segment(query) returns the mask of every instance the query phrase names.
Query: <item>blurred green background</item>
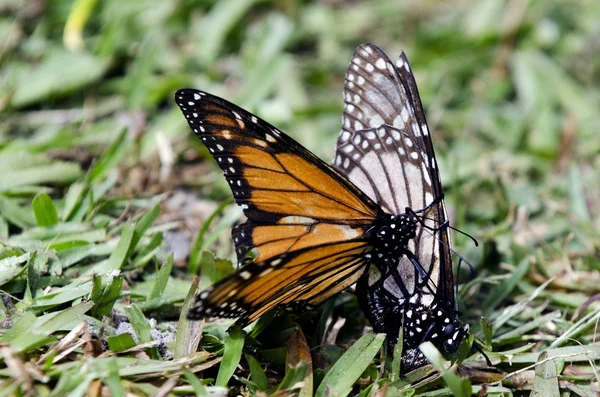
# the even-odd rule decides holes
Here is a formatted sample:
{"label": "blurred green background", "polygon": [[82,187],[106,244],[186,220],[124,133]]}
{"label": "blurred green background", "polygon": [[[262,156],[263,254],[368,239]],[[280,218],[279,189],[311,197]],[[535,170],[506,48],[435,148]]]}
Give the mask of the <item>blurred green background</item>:
{"label": "blurred green background", "polygon": [[[600,2],[592,0],[372,1],[226,1],[4,0],[0,5],[0,241],[1,342],[12,342],[12,354],[0,360],[3,387],[27,390],[28,382],[16,380],[6,358],[45,354],[83,318],[100,326],[113,307],[126,313],[141,342],[151,342],[149,317],[163,326],[176,319],[196,273],[203,288],[230,271],[233,254],[229,230],[241,212],[223,202],[231,196],[226,183],[204,147],[192,135],[172,99],[176,88],[199,88],[225,98],[271,122],[328,162],[332,157],[341,121],[343,77],[355,46],[367,41],[380,46],[393,60],[404,50],[411,62],[423,100],[454,226],[476,237],[482,245],[475,249],[466,237],[455,234],[455,249],[474,264],[477,276],[461,275],[461,309],[478,336],[493,344],[495,351],[523,346],[526,352],[582,344],[596,350],[594,322],[600,315],[594,299],[600,292],[600,55]],[[105,380],[127,378],[107,361],[102,370],[114,375],[92,377],[83,383],[65,368],[55,370],[51,359],[44,370],[51,380],[43,383],[30,374],[32,388],[68,392],[99,381],[117,390],[151,394],[154,389]],[[343,317],[357,308],[347,294],[326,308]],[[15,343],[8,330],[22,319],[20,331],[37,335],[36,343]],[[355,341],[362,322],[351,318],[337,341]],[[227,340],[223,324],[207,341],[223,348]],[[487,316],[494,329],[489,336],[478,326],[479,315]],[[36,334],[41,324],[63,314],[64,320]],[[121,336],[113,316],[103,332]],[[269,349],[283,348],[287,332]],[[78,350],[66,362],[89,357]],[[178,341],[180,358],[190,340]],[[522,365],[535,363],[539,355],[525,357]],[[325,355],[333,363],[343,350]],[[166,358],[157,351],[147,352],[152,359]],[[585,378],[585,387],[597,387],[592,378]],[[189,376],[185,387],[198,390]],[[555,376],[556,387],[568,390]],[[82,307],[89,298],[95,307]],[[61,376],[77,381],[60,383]],[[168,254],[175,252],[171,268]]]}

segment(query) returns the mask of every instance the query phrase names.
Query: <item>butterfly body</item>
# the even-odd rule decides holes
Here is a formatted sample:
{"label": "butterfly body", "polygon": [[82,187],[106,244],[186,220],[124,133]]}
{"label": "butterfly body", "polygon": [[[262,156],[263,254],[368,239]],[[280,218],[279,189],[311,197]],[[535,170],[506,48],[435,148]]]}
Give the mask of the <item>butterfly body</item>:
{"label": "butterfly body", "polygon": [[386,213],[383,213],[377,218],[373,232],[375,240],[373,244],[374,248],[374,256],[381,258],[383,256],[399,257],[407,252],[409,241],[416,236],[417,224],[417,218],[408,214],[402,214],[398,216]]}
{"label": "butterfly body", "polygon": [[[367,275],[357,282],[356,294],[363,311],[376,332],[387,334],[388,351],[393,351],[401,326],[403,330],[402,372],[407,373],[426,364],[427,360],[418,348],[421,343],[429,341],[446,353],[454,353],[458,348],[462,340],[468,333],[468,328],[463,325],[458,318],[458,313],[449,309],[446,305],[437,303],[427,304],[424,295],[418,292],[409,296],[402,304],[398,303],[398,298],[381,285],[369,285],[369,276]],[[392,268],[394,263],[390,263],[387,268]]]}
{"label": "butterfly body", "polygon": [[[193,89],[178,90],[175,99],[195,134],[201,139],[224,173],[237,204],[243,208],[247,221],[231,231],[241,267],[238,272],[200,293],[188,318],[221,317],[238,318],[238,323],[244,325],[277,307],[296,305],[313,306],[354,284],[359,302],[374,330],[388,334],[388,346],[393,349],[400,327],[404,325],[403,373],[427,362],[417,347],[424,341],[431,341],[446,352],[453,353],[466,333],[457,316],[446,214],[436,161],[414,78],[403,53],[396,66],[375,45],[363,44],[356,50],[346,76],[343,126],[332,167],[325,163],[275,127],[224,99]],[[250,251],[254,253],[253,260],[246,257]]]}

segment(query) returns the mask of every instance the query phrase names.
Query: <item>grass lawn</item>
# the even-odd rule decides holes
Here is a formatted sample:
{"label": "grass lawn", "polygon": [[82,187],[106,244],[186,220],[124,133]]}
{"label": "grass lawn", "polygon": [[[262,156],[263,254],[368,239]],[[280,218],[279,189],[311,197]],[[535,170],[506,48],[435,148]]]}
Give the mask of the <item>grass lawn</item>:
{"label": "grass lawn", "polygon": [[[166,396],[187,395],[414,396],[480,395],[597,396],[599,390],[600,331],[600,2],[581,0],[384,1],[360,2],[341,1],[165,0],[126,1],[112,0],[6,0],[0,4],[0,297],[0,396]],[[269,313],[249,328],[226,332],[233,320],[188,321],[183,313],[193,302],[194,293],[235,271],[235,254],[230,231],[243,212],[233,203],[227,182],[206,148],[193,136],[172,97],[177,88],[197,88],[224,97],[277,126],[329,163],[341,125],[343,77],[356,45],[373,42],[394,59],[404,50],[411,62],[423,100],[437,156],[452,225],[479,239],[479,248],[458,232],[453,235],[453,248],[474,265],[474,276],[465,265],[458,276],[461,317],[481,343],[495,368],[488,368],[482,355],[464,346],[457,366],[443,359],[435,349],[423,347],[433,364],[399,378],[397,363],[381,354],[385,336],[371,333],[353,294],[344,291],[312,311]]]}

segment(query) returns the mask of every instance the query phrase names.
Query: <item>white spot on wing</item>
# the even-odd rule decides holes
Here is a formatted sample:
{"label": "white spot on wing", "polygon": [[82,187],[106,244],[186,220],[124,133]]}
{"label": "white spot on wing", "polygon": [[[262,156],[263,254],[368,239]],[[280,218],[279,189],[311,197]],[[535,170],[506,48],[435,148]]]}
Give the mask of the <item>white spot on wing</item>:
{"label": "white spot on wing", "polygon": [[432,203],[434,199],[433,198],[432,194],[430,192],[426,192],[425,195],[425,202],[428,204]]}
{"label": "white spot on wing", "polygon": [[404,106],[401,111],[401,115],[404,122],[408,121],[409,117],[409,112],[407,107],[405,106]]}
{"label": "white spot on wing", "polygon": [[316,221],[312,218],[308,217],[296,216],[288,216],[283,218],[282,218],[276,223],[281,224],[299,224],[310,225],[315,223]]}
{"label": "white spot on wing", "polygon": [[369,121],[369,126],[374,127],[378,127],[385,123],[384,122],[383,118],[380,115],[376,114],[372,116],[371,117]]}

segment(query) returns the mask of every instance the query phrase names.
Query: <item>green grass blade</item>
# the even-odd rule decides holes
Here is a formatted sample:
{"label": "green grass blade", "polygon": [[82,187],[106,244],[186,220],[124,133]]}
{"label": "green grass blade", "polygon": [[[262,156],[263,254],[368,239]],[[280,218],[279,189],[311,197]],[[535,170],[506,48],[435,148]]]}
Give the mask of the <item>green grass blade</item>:
{"label": "green grass blade", "polygon": [[188,274],[197,274],[201,264],[205,235],[213,221],[234,201],[231,198],[222,202],[209,217],[205,220],[200,229],[191,249],[188,267]]}
{"label": "green grass blade", "polygon": [[519,264],[510,278],[506,279],[495,288],[491,292],[481,306],[484,308],[484,316],[488,316],[513,290],[521,279],[524,277],[529,269],[530,263],[529,258],[524,258]]}
{"label": "green grass blade", "polygon": [[472,393],[472,386],[468,379],[463,379],[450,368],[449,364],[431,342],[421,344],[420,349],[430,362],[441,374],[447,387],[451,390],[453,395],[457,397],[469,397]]}
{"label": "green grass blade", "polygon": [[180,312],[180,315],[177,327],[177,332],[174,351],[174,357],[177,358],[190,354],[196,351],[202,335],[202,327],[200,321],[191,321],[187,319],[187,313],[194,304],[195,302],[195,297],[199,282],[199,278],[196,276],[193,280]]}
{"label": "green grass blade", "polygon": [[[52,51],[38,66],[22,68],[17,75],[17,89],[11,99],[11,106],[17,108],[27,106],[49,97],[54,96],[64,95],[75,90],[80,90],[86,85],[96,80],[103,75],[110,65],[108,59],[102,59],[85,52]],[[68,64],[68,74],[64,71]]]}
{"label": "green grass blade", "polygon": [[34,331],[40,334],[50,335],[51,333],[55,332],[72,323],[79,324],[83,319],[83,315],[91,309],[94,305],[94,303],[90,301],[86,301],[69,308],[61,311],[48,320],[36,327]]}
{"label": "green grass blade", "polygon": [[548,356],[547,352],[544,352],[539,355],[538,364],[535,370],[534,385],[533,383],[532,395],[536,396],[553,397],[559,397],[561,396],[557,374],[556,363],[554,360],[547,360]]}
{"label": "green grass blade", "polygon": [[127,260],[132,248],[132,243],[134,238],[135,226],[128,223],[123,229],[118,243],[115,249],[107,260],[97,265],[95,269],[92,270],[98,274],[106,274],[111,271],[121,269]]}
{"label": "green grass blade", "polygon": [[89,173],[89,181],[92,182],[102,179],[114,168],[125,155],[129,149],[129,145],[125,145],[125,141],[127,136],[127,129],[123,127],[111,144],[97,161]]}
{"label": "green grass blade", "polygon": [[58,220],[58,217],[56,209],[52,202],[52,200],[48,194],[44,193],[39,193],[33,198],[32,205],[38,226],[50,226],[56,224]]}
{"label": "green grass blade", "polygon": [[242,353],[245,337],[240,327],[235,325],[231,330],[225,345],[223,356],[215,384],[217,386],[226,387],[240,361]]}
{"label": "green grass blade", "polygon": [[385,334],[381,334],[367,333],[351,346],[348,350],[331,368],[327,373],[319,386],[315,395],[317,397],[323,397],[329,395],[345,396],[350,393],[354,384],[370,364],[372,360],[378,353],[385,339]]}
{"label": "green grass blade", "polygon": [[394,381],[397,379],[400,379],[401,366],[401,362],[403,347],[403,332],[404,328],[401,325],[399,332],[397,343],[394,347],[392,363],[391,380]]}
{"label": "green grass blade", "polygon": [[0,286],[1,286],[17,277],[25,270],[26,266],[21,266],[28,262],[31,256],[30,252],[25,253],[25,254],[17,256],[10,256],[0,260]]}
{"label": "green grass blade", "polygon": [[[145,343],[153,341],[150,324],[140,309],[134,304],[124,307],[125,312],[129,321],[133,328],[137,337],[138,337],[139,343]],[[156,347],[148,349],[150,352],[150,356],[154,359],[159,359],[159,355]]]}
{"label": "green grass blade", "polygon": [[201,51],[198,52],[202,57],[205,62],[212,62],[222,50],[222,46],[227,34],[246,13],[248,10],[258,0],[227,0],[219,2],[213,7],[208,15],[203,19],[204,23],[202,31],[199,37],[203,37],[201,44]]}
{"label": "green grass blade", "polygon": [[152,289],[148,297],[148,300],[153,299],[157,299],[161,297],[167,285],[171,272],[173,265],[173,253],[167,259],[167,260],[161,267],[157,273],[154,281]]}
{"label": "green grass blade", "polygon": [[249,354],[245,354],[245,358],[248,364],[249,369],[251,374],[250,379],[257,385],[260,390],[265,391],[268,389],[269,385],[268,380],[263,369],[260,364],[255,357]]}
{"label": "green grass blade", "polygon": [[132,348],[136,346],[136,344],[132,336],[128,333],[123,333],[118,335],[114,335],[107,338],[107,342],[110,350],[116,352],[123,351]]}
{"label": "green grass blade", "polygon": [[143,215],[135,224],[134,231],[134,235],[131,242],[132,248],[136,247],[142,237],[150,227],[157,218],[160,213],[160,205],[155,205],[152,209]]}
{"label": "green grass blade", "polygon": [[91,298],[95,305],[92,311],[92,316],[101,320],[103,316],[109,316],[115,303],[120,295],[121,289],[123,282],[123,275],[116,275],[109,274],[102,279],[99,275],[94,275],[93,280],[93,288]]}
{"label": "green grass blade", "polygon": [[109,361],[107,366],[109,370],[108,376],[103,379],[104,383],[109,387],[111,397],[125,397],[125,391],[121,382],[121,378],[119,372],[119,367],[117,358],[112,357]]}
{"label": "green grass blade", "polygon": [[5,343],[15,339],[18,335],[23,333],[27,331],[34,323],[36,318],[34,314],[30,312],[26,312],[13,324],[11,328],[7,329],[0,337],[0,343]]}
{"label": "green grass blade", "polygon": [[62,220],[65,221],[74,220],[75,216],[80,208],[84,199],[89,191],[89,187],[87,184],[78,182],[80,183],[75,183],[70,186],[65,198],[65,203],[63,211],[63,215]]}
{"label": "green grass blade", "polygon": [[191,385],[194,392],[196,396],[201,397],[209,397],[209,394],[205,387],[196,376],[191,372],[187,370],[184,371],[184,376],[188,383]]}

